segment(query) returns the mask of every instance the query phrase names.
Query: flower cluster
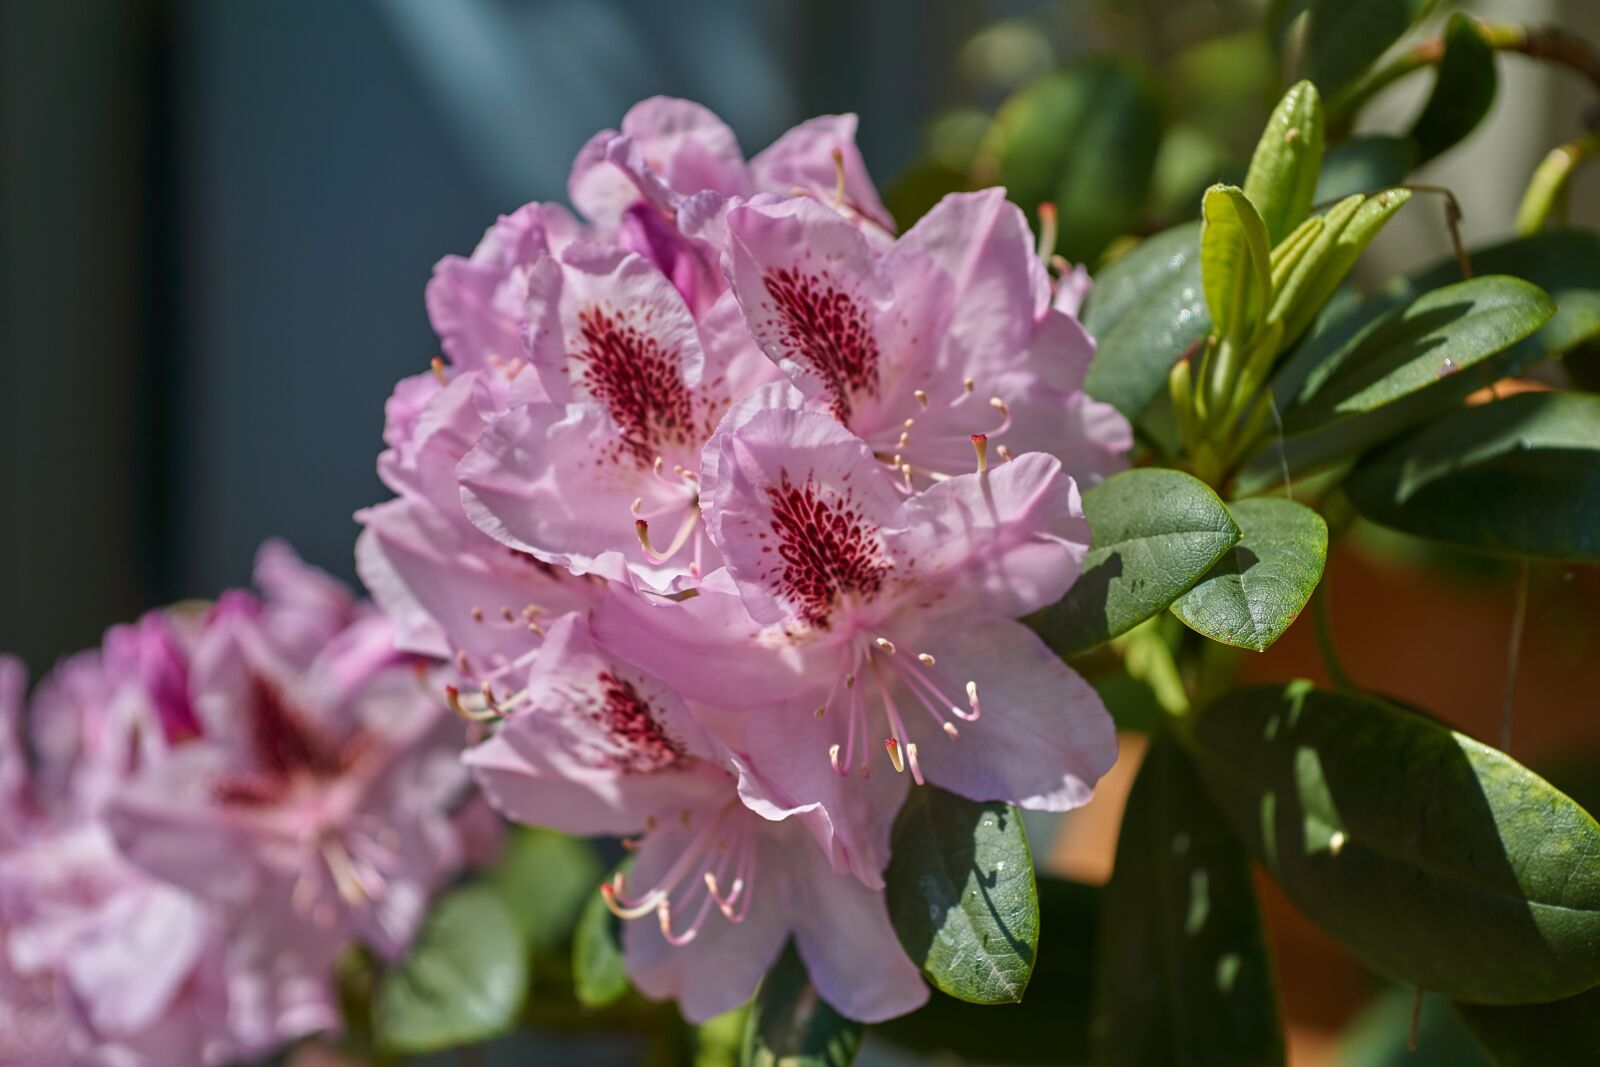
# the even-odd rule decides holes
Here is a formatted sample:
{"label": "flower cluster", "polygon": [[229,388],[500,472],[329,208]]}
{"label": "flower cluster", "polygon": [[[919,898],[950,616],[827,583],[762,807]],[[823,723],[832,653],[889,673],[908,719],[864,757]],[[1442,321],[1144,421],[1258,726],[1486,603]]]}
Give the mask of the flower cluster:
{"label": "flower cluster", "polygon": [[278,543],[260,551],[255,576],[262,595],[231,590],[213,604],[157,611],[108,632],[102,647],[65,660],[24,703],[24,671],[14,660],[0,658],[0,1063],[107,1067],[224,1064],[272,1052],[295,1037],[341,1025],[334,978],[338,957],[357,941],[391,959],[406,950],[434,888],[462,863],[462,839],[453,820],[472,784],[459,762],[462,727],[423,686],[385,618]]}
{"label": "flower cluster", "polygon": [[855,149],[853,116],[812,119],[748,161],[721,120],[687,101],[648,99],[581,149],[569,189],[582,221],[555,204],[531,204],[497,221],[471,256],[441,261],[426,296],[447,359],[398,386],[389,404],[380,473],[397,498],[364,512],[357,564],[408,651],[448,662],[447,702],[489,733],[465,758],[492,803],[511,819],[586,835],[624,835],[635,856],[600,892],[625,924],[624,955],[634,984],[699,1021],[740,1004],[791,937],[821,994],[843,1014],[869,1023],[913,1010],[928,993],[890,926],[883,893],[892,822],[911,783],[932,783],[969,797],[1056,811],[1082,804],[1115,757],[1114,729],[1093,691],[1015,619],[1059,599],[1077,576],[1089,539],[1077,488],[1120,468],[1132,438],[1125,420],[1081,391],[1093,345],[1075,317],[1083,275],[1051,270],[1020,211],[997,189],[951,196],[898,236]]}

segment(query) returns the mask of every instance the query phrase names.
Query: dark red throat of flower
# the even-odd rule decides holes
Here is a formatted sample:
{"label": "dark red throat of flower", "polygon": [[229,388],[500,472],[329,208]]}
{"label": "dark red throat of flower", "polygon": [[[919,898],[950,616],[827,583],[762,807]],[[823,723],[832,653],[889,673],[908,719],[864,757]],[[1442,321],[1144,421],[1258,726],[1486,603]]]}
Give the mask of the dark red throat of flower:
{"label": "dark red throat of flower", "polygon": [[607,670],[598,675],[597,681],[601,688],[602,698],[593,715],[598,724],[614,743],[616,753],[606,762],[615,763],[614,769],[629,773],[647,773],[668,768],[685,759],[687,754],[681,744],[667,733],[659,723],[650,704],[631,682]]}
{"label": "dark red throat of flower", "polygon": [[596,401],[604,405],[621,432],[622,451],[642,469],[649,469],[656,458],[677,446],[679,450],[693,446],[698,439],[692,395],[680,371],[681,353],[665,349],[657,339],[598,307],[588,307],[579,313],[579,335],[573,360],[578,366],[582,384]]}
{"label": "dark red throat of flower", "polygon": [[251,773],[229,777],[217,785],[216,794],[220,802],[241,805],[261,805],[276,802],[296,779],[333,778],[348,768],[357,756],[358,743],[339,746],[314,726],[300,710],[291,705],[288,695],[274,682],[252,672],[241,712],[246,718],[247,736],[255,766]]}
{"label": "dark red throat of flower", "polygon": [[879,351],[865,310],[851,295],[835,286],[824,276],[804,274],[787,268],[767,272],[763,282],[782,320],[782,341],[790,357],[819,376],[825,384],[835,416],[848,423],[855,395],[877,395],[879,375]]}
{"label": "dark red throat of flower", "polygon": [[891,565],[884,556],[877,535],[877,528],[859,515],[848,494],[841,498],[826,498],[809,477],[804,484],[795,485],[784,470],[779,485],[766,489],[772,507],[770,529],[777,542],[773,549],[782,562],[773,578],[784,596],[797,607],[807,623],[821,629],[828,628],[833,607],[842,595],[855,595],[869,600],[881,590]]}

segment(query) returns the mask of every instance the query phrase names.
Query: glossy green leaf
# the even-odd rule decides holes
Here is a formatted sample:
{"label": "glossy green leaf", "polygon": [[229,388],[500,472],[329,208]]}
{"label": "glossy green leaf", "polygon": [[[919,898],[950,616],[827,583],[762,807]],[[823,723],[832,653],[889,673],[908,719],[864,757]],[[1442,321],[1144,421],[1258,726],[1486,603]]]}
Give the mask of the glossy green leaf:
{"label": "glossy green leaf", "polygon": [[886,893],[891,919],[902,944],[935,988],[959,999],[982,1004],[1012,1003],[1021,1000],[1034,967],[1039,931],[1039,909],[1031,857],[1019,813],[1003,804],[974,802],[933,786],[914,788],[901,810],[893,832],[893,858],[886,874]]}
{"label": "glossy green leaf", "polygon": [[[1275,440],[1250,462],[1239,483],[1244,492],[1279,482],[1284,461],[1297,476],[1375,446],[1458,405],[1464,397],[1498,379],[1568,352],[1600,336],[1600,233],[1571,230],[1540,233],[1471,252],[1472,263],[1479,273],[1512,275],[1536,284],[1554,300],[1558,310],[1542,329],[1481,363],[1440,380],[1436,385],[1376,410],[1284,439],[1281,456]],[[1283,410],[1291,407],[1310,369],[1333,360],[1377,319],[1432,289],[1458,281],[1461,274],[1453,256],[1414,276],[1396,280],[1365,301],[1337,301],[1329,306],[1329,322],[1321,323],[1289,360],[1274,386]]]}
{"label": "glossy green leaf", "polygon": [[1178,1062],[1195,1067],[1246,1067],[1284,1064],[1284,1042],[1271,971],[1252,886],[1250,860],[1208,798],[1189,757],[1169,734],[1153,740],[1129,797],[1119,833],[1114,874],[1108,890],[1099,950],[1095,1015],[1096,1063],[1111,1067],[1161,1067]]}
{"label": "glossy green leaf", "polygon": [[1494,50],[1484,39],[1473,18],[1459,12],[1451,17],[1443,35],[1445,50],[1438,66],[1434,89],[1410,134],[1419,148],[1422,163],[1436,157],[1466,138],[1490,111],[1497,89],[1497,73]]}
{"label": "glossy green leaf", "polygon": [[1594,989],[1576,996],[1546,1003],[1513,1006],[1461,1005],[1456,1006],[1468,1028],[1493,1056],[1498,1067],[1546,1067],[1557,1064],[1600,1064],[1600,989]]}
{"label": "glossy green leaf", "polygon": [[1352,503],[1363,517],[1394,529],[1480,551],[1600,563],[1600,395],[1584,393],[1524,393],[1490,404],[1463,409],[1369,455],[1356,467],[1345,485]]}
{"label": "glossy green leaf", "polygon": [[1555,312],[1555,304],[1540,288],[1520,279],[1502,275],[1482,276],[1427,292],[1408,305],[1393,310],[1314,370],[1307,384],[1309,398],[1283,415],[1287,432],[1300,432],[1342,417],[1364,413],[1439,384],[1444,379],[1493,356],[1542,327]]}
{"label": "glossy green leaf", "polygon": [[1056,203],[1062,222],[1057,248],[1069,259],[1080,263],[1094,259],[1115,236],[1134,231],[1143,211],[1162,130],[1162,113],[1154,80],[1142,66],[1124,57],[1085,58],[1028,85],[1000,107],[985,152],[1013,200],[1032,212],[1044,200]]}
{"label": "glossy green leaf", "polygon": [[1026,620],[1059,655],[1070,656],[1116,637],[1166,608],[1205,574],[1242,535],[1225,505],[1207,485],[1187,473],[1159,468],[1143,468],[1118,473],[1083,494],[1083,509],[1093,537],[1080,575],[1063,600]]}
{"label": "glossy green leaf", "polygon": [[1263,221],[1242,190],[1232,186],[1215,185],[1208,189],[1202,201],[1201,256],[1202,282],[1215,329],[1220,336],[1229,337],[1241,344],[1253,334],[1271,293],[1270,245]]}
{"label": "glossy green leaf", "polygon": [[1192,738],[1203,778],[1232,826],[1304,913],[1374,968],[1400,981],[1458,1000],[1488,1003],[1528,1003],[1573,995],[1600,982],[1600,827],[1582,808],[1511,758],[1422,716],[1367,695],[1318,691],[1307,682],[1236,690],[1203,711]]}
{"label": "glossy green leaf", "polygon": [[761,983],[752,1009],[748,1014],[740,1063],[746,1067],[847,1067],[854,1060],[864,1029],[861,1024],[839,1015],[811,986],[804,964],[791,943]]}
{"label": "glossy green leaf", "polygon": [[1304,75],[1315,83],[1326,97],[1331,97],[1359,76],[1433,6],[1433,0],[1311,0],[1306,35],[1306,49],[1303,62]]}
{"label": "glossy green leaf", "polygon": [[382,976],[373,1007],[374,1030],[379,1047],[397,1053],[424,1053],[470,1044],[507,1031],[517,1018],[527,992],[529,980],[528,953],[516,924],[495,890],[480,883],[451,892],[434,903],[406,960]]}
{"label": "glossy green leaf", "polygon": [[927,1005],[909,1015],[873,1026],[873,1036],[928,1055],[932,1062],[1059,1065],[1089,1063],[1091,974],[1086,962],[1095,958],[1103,889],[1042,875],[1037,880],[1040,909],[1040,958],[1020,1004],[976,1005],[934,992]]}
{"label": "glossy green leaf", "polygon": [[601,894],[592,888],[579,916],[572,938],[572,971],[574,992],[579,1002],[590,1008],[604,1007],[615,1002],[628,992],[629,986],[619,939],[620,923],[606,905]]}
{"label": "glossy green leaf", "polygon": [[1312,82],[1302,81],[1290,88],[1274,110],[1254,152],[1243,190],[1264,221],[1270,244],[1277,244],[1305,219],[1310,212],[1322,165],[1324,133],[1321,99]]}
{"label": "glossy green leaf", "polygon": [[1242,539],[1221,558],[1201,581],[1171,604],[1171,611],[1192,630],[1221,643],[1259,651],[1265,650],[1289,628],[1309,600],[1323,572],[1328,540],[1326,523],[1315,511],[1291,501],[1277,498],[1255,498],[1232,503],[1229,508],[1242,533]]}
{"label": "glossy green leaf", "polygon": [[1314,197],[1315,204],[1333,202],[1354,194],[1370,194],[1403,182],[1417,162],[1418,150],[1415,142],[1408,137],[1379,134],[1367,134],[1352,138],[1327,152]]}
{"label": "glossy green leaf", "polygon": [[580,911],[594,898],[603,871],[592,845],[548,829],[518,826],[509,832],[500,858],[488,874],[488,883],[500,894],[508,912],[517,923],[528,946],[535,951],[555,948],[568,942]]}
{"label": "glossy green leaf", "polygon": [[1170,369],[1190,345],[1206,337],[1212,328],[1201,279],[1198,224],[1186,224],[1156,234],[1098,274],[1084,309],[1084,325],[1099,343],[1084,388],[1093,398],[1113,405],[1130,419],[1136,419],[1166,387]]}

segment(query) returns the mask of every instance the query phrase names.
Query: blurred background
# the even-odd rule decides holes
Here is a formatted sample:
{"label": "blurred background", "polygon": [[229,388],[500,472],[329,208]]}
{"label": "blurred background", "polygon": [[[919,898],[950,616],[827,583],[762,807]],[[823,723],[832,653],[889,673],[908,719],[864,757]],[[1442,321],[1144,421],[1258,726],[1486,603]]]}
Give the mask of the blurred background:
{"label": "blurred background", "polygon": [[[1239,175],[1280,86],[1277,61],[1258,29],[1265,0],[687,0],[669,4],[612,0],[0,0],[0,648],[18,651],[36,672],[146,607],[246,582],[256,544],[284,535],[311,561],[353,581],[354,510],[387,496],[374,474],[385,400],[396,379],[423,370],[437,352],[421,293],[436,258],[469,251],[493,217],[531,199],[561,199],[574,151],[641,96],[691,96],[722,114],[751,155],[791,124],[815,113],[856,110],[867,164],[903,211],[980,157],[994,110],[1016,90],[1064,64],[1117,60],[1126,76],[1095,99],[1134,87],[1133,107],[1149,112],[1148,180],[1112,234],[1063,204],[1063,249],[1095,263],[1117,232],[1147,232],[1192,213],[1205,184]],[[1482,737],[1496,732],[1511,600],[1503,572],[1366,531],[1330,560],[1335,627],[1353,675],[1396,679],[1397,691]],[[1526,179],[1548,149],[1579,134],[1596,98],[1574,74],[1505,56],[1493,112],[1470,140],[1423,172],[1460,196],[1469,244],[1507,235]],[[1591,573],[1535,572],[1519,692],[1517,755],[1532,759],[1600,739],[1595,703],[1600,585]],[[1270,901],[1301,1063],[1325,1062],[1336,1033],[1375,986],[1280,901]],[[1119,797],[1115,789],[1038,848],[1056,869],[1091,882],[1106,878]],[[1441,210],[1425,202],[1390,227],[1361,268],[1370,281],[1438,259],[1449,251]],[[1600,40],[1600,5],[1591,0],[1489,0],[1440,6],[1521,23],[1557,22]],[[1303,625],[1248,671],[1269,678],[1321,670]],[[1427,97],[1428,77],[1398,84],[1368,121],[1403,129]],[[1600,224],[1600,175],[1590,171],[1573,191],[1574,221]]]}

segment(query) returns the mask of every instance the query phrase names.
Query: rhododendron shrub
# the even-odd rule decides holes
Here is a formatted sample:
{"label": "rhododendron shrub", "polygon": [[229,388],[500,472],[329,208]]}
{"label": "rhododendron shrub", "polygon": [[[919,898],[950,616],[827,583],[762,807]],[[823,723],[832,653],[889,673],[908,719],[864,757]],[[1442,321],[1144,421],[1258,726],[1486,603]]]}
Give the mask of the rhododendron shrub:
{"label": "rhododendron shrub", "polygon": [[[1513,239],[1480,249],[1461,243],[1454,194],[1406,178],[1470,134],[1493,100],[1498,50],[1596,73],[1595,51],[1571,36],[1457,17],[1388,63],[1381,55],[1429,4],[1373,0],[1356,34],[1344,3],[1271,4],[1261,39],[1305,79],[1260,89],[1278,100],[1232,183],[1152,191],[1163,104],[1135,63],[1081,59],[1017,91],[957,168],[950,151],[883,196],[856,145],[854,116],[815,117],[748,159],[731,128],[698,103],[651,97],[580,148],[563,204],[530,203],[494,221],[470,255],[442,258],[424,292],[442,355],[392,389],[377,469],[390,497],[359,512],[355,558],[370,604],[269,542],[250,591],[149,613],[26,689],[19,664],[0,659],[0,1065],[228,1064],[279,1055],[373,1063],[474,1045],[520,1028],[631,1034],[661,1062],[849,1063],[867,1031],[944,1062],[1285,1064],[1287,1040],[1256,894],[1264,876],[1371,971],[1415,993],[1411,1042],[1426,1017],[1469,1030],[1499,1063],[1586,1063],[1600,1057],[1600,825],[1574,800],[1511,758],[1513,686],[1499,738],[1472,739],[1343,671],[1321,589],[1330,544],[1359,521],[1519,563],[1509,671],[1513,682],[1532,562],[1600,563],[1600,403],[1576,385],[1600,328],[1600,237],[1550,227],[1592,133],[1553,153],[1530,184]],[[1131,779],[1109,884],[1094,888],[1037,872],[1025,829],[1092,802],[1120,758]],[[1438,265],[1376,287],[1355,284],[1364,251],[1395,215],[1430,196],[1446,204]],[[1330,683],[1237,684],[1242,659],[1275,644],[1308,606]],[[1392,135],[1352,134],[1367,102],[1391,82],[1436,66],[1436,88],[1414,125]],[[1161,147],[1166,187],[1184,147],[1210,128],[1189,120]],[[1423,993],[1454,1008],[1424,1017]]]}

